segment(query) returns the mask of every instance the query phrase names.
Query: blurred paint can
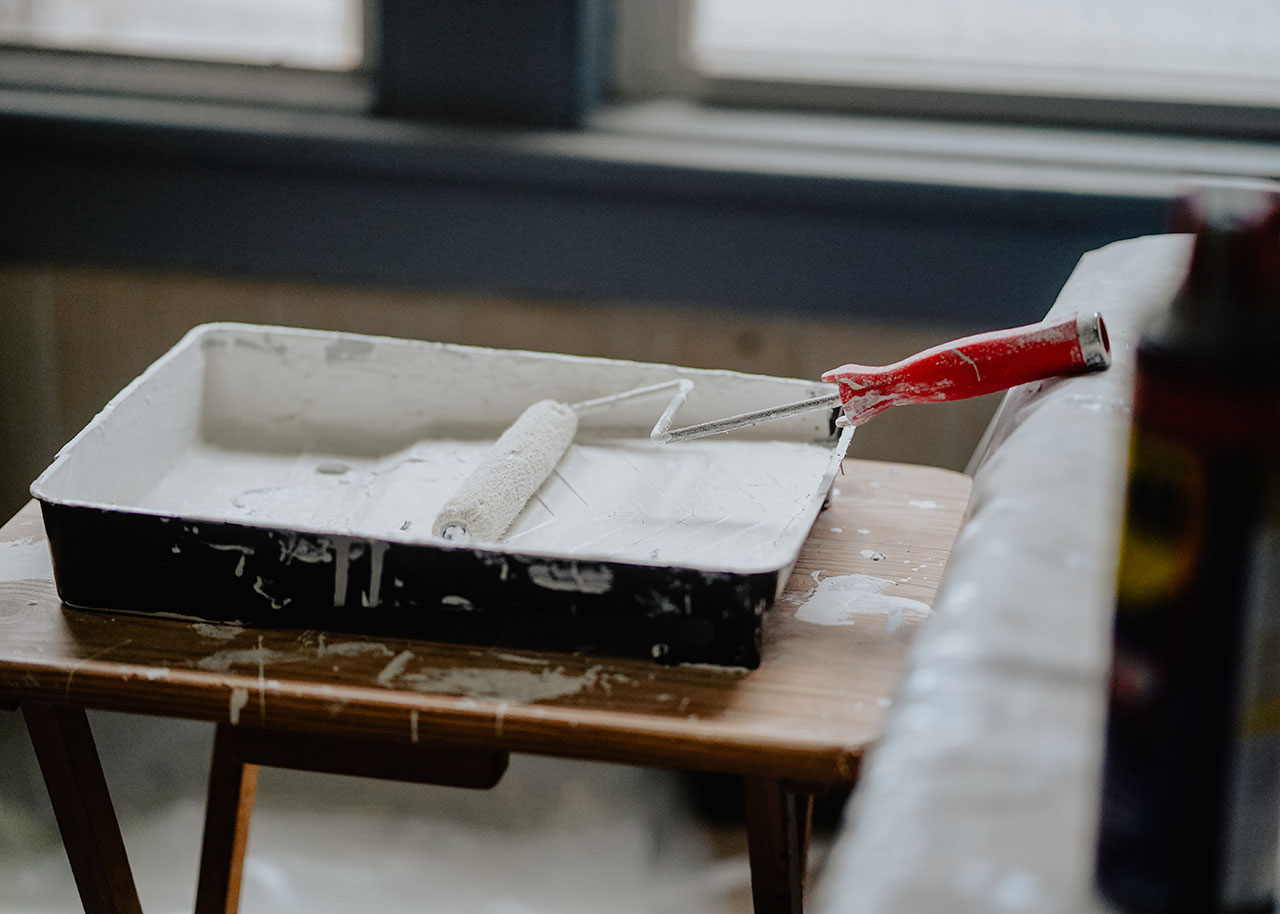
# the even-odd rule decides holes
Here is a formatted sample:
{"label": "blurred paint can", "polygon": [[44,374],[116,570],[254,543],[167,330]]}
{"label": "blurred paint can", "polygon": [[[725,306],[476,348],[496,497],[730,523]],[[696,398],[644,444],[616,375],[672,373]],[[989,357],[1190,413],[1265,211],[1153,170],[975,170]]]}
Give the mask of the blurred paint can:
{"label": "blurred paint can", "polygon": [[1121,547],[1095,880],[1101,895],[1128,912],[1273,912],[1280,833],[1280,186],[1261,182],[1223,182],[1204,185],[1177,202],[1174,227],[1196,234],[1189,271],[1167,314],[1139,343],[1125,518]]}

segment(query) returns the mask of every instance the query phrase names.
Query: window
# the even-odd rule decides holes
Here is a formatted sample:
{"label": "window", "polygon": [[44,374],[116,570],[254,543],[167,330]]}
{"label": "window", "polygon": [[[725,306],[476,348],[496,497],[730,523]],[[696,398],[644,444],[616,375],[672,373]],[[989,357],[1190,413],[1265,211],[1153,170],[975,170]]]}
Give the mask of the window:
{"label": "window", "polygon": [[1280,133],[1280,54],[1280,4],[1267,0],[1077,0],[967,0],[896,0],[892,3],[839,0],[677,0],[663,13],[632,10],[624,20],[625,53],[619,69],[621,85],[632,95],[672,92],[712,102],[842,110],[864,113],[951,116],[981,119],[1164,128],[1195,132]]}
{"label": "window", "polygon": [[[563,298],[734,305],[783,313],[898,314],[998,325],[1041,315],[1082,252],[1114,240],[1163,230],[1168,197],[1186,171],[1244,175],[1280,174],[1280,144],[1225,137],[1124,136],[1120,132],[1044,126],[1046,97],[957,89],[826,82],[730,68],[730,57],[766,58],[750,42],[785,30],[754,21],[754,39],[711,27],[728,10],[771,11],[767,3],[655,0],[343,0],[371,10],[360,43],[376,49],[356,71],[320,71],[320,60],[254,48],[261,66],[161,59],[73,50],[0,49],[0,247],[9,257],[114,263],[459,290],[511,290]],[[34,10],[73,0],[0,0],[4,39],[36,40]],[[1041,119],[1041,126],[986,123],[1000,98]],[[268,0],[132,0],[163,12],[178,2],[250,9]],[[213,50],[168,44],[148,53],[213,55]],[[599,90],[612,64],[621,78],[612,99]],[[1273,108],[1226,105],[1198,112],[1272,112]],[[344,54],[326,58],[355,64],[349,20]],[[793,18],[812,0],[793,0],[780,8]],[[1182,124],[1185,105],[1168,103],[1170,123]],[[80,0],[93,12],[123,0]],[[674,94],[692,101],[626,101]],[[91,46],[67,33],[52,44]]]}
{"label": "window", "polygon": [[327,70],[352,70],[362,64],[361,0],[0,0],[0,42],[34,47]]}

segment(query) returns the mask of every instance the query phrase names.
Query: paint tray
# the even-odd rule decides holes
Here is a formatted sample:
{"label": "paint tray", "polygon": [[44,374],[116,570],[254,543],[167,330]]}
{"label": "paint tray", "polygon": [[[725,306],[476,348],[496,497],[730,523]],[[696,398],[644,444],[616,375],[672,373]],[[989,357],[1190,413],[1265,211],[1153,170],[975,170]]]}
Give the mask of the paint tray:
{"label": "paint tray", "polygon": [[680,418],[694,422],[828,392],[822,383],[660,365],[237,324],[198,326],[124,390],[65,448],[31,488],[42,505],[60,597],[69,606],[261,626],[303,628],[747,666],[759,663],[761,619],[777,596],[832,483],[850,439],[826,413],[804,415],[728,436],[677,445],[653,444],[647,435],[666,401],[633,401],[582,419],[573,446],[498,544],[459,546],[431,535],[432,518],[498,436],[531,403],[546,397],[571,402],[682,377],[695,383]]}

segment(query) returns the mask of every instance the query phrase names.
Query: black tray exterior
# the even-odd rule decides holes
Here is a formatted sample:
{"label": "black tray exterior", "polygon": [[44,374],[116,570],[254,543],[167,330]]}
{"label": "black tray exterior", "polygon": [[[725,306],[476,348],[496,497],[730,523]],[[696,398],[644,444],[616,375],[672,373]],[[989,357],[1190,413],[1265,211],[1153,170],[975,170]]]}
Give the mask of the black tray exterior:
{"label": "black tray exterior", "polygon": [[648,658],[664,663],[696,662],[754,668],[760,663],[762,616],[774,601],[780,572],[715,572],[618,562],[580,561],[484,550],[315,534],[223,522],[196,521],[42,502],[59,595],[69,607],[167,615],[274,628],[322,629],[357,634]]}

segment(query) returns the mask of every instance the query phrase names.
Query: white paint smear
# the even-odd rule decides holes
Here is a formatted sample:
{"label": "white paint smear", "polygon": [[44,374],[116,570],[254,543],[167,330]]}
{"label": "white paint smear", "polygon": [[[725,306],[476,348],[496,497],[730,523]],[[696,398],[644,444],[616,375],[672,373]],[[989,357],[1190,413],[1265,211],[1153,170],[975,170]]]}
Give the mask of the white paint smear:
{"label": "white paint smear", "polygon": [[603,566],[591,567],[581,567],[575,562],[566,567],[536,564],[529,567],[529,575],[531,582],[537,586],[552,590],[593,594],[602,594],[612,590],[613,576],[609,568]]}
{"label": "white paint smear", "polygon": [[677,665],[685,669],[693,669],[704,670],[716,673],[727,674],[731,674],[737,676],[744,676],[752,672],[749,668],[741,666],[715,664],[699,662],[682,662]]}
{"label": "white paint smear", "polygon": [[53,581],[53,570],[47,540],[31,537],[26,537],[13,541],[0,544],[0,582],[31,580]]}
{"label": "white paint smear", "polygon": [[381,642],[360,641],[339,642],[334,644],[326,644],[322,641],[317,649],[318,656],[343,656],[348,657],[366,654],[379,654],[383,656],[393,656],[393,651]]}
{"label": "white paint smear", "polygon": [[259,647],[246,649],[220,651],[197,662],[198,667],[205,670],[220,672],[229,671],[233,666],[252,665],[263,666],[270,663],[291,662],[304,659],[307,655],[296,652],[286,652]]}
{"label": "white paint smear", "polygon": [[617,674],[602,674],[602,666],[596,665],[577,675],[566,673],[563,667],[548,668],[541,671],[498,669],[460,668],[429,668],[410,674],[403,674],[399,680],[400,684],[418,691],[462,695],[472,698],[499,698],[519,702],[530,702],[552,699],[572,695],[600,684],[610,684]]}
{"label": "white paint smear", "polygon": [[861,574],[826,577],[799,607],[796,613],[797,620],[824,625],[853,625],[860,615],[884,615],[886,631],[895,632],[907,618],[922,618],[930,614],[931,608],[923,602],[884,594],[886,590],[897,587],[896,583],[890,580]]}
{"label": "white paint smear", "polygon": [[203,658],[196,663],[198,667],[205,670],[220,672],[227,672],[234,666],[258,666],[260,674],[266,665],[309,661],[327,657],[351,657],[366,654],[377,654],[390,657],[394,654],[386,645],[378,642],[361,641],[341,642],[334,644],[325,644],[323,638],[315,648],[306,647],[298,650],[285,651],[261,647],[261,643],[255,648],[222,650]]}
{"label": "white paint smear", "polygon": [[202,623],[192,624],[193,630],[202,637],[211,639],[228,640],[233,639],[244,631],[243,627],[233,625]]}
{"label": "white paint smear", "polygon": [[247,689],[241,688],[236,688],[231,691],[229,702],[229,720],[232,725],[238,725],[241,711],[246,705],[248,700],[248,694]]}
{"label": "white paint smear", "polygon": [[938,502],[931,500],[923,500],[911,499],[906,503],[910,506],[918,509],[929,510],[938,508]]}
{"label": "white paint smear", "polygon": [[405,650],[396,655],[375,678],[380,683],[386,685],[390,683],[403,673],[409,662],[414,656],[411,651]]}

